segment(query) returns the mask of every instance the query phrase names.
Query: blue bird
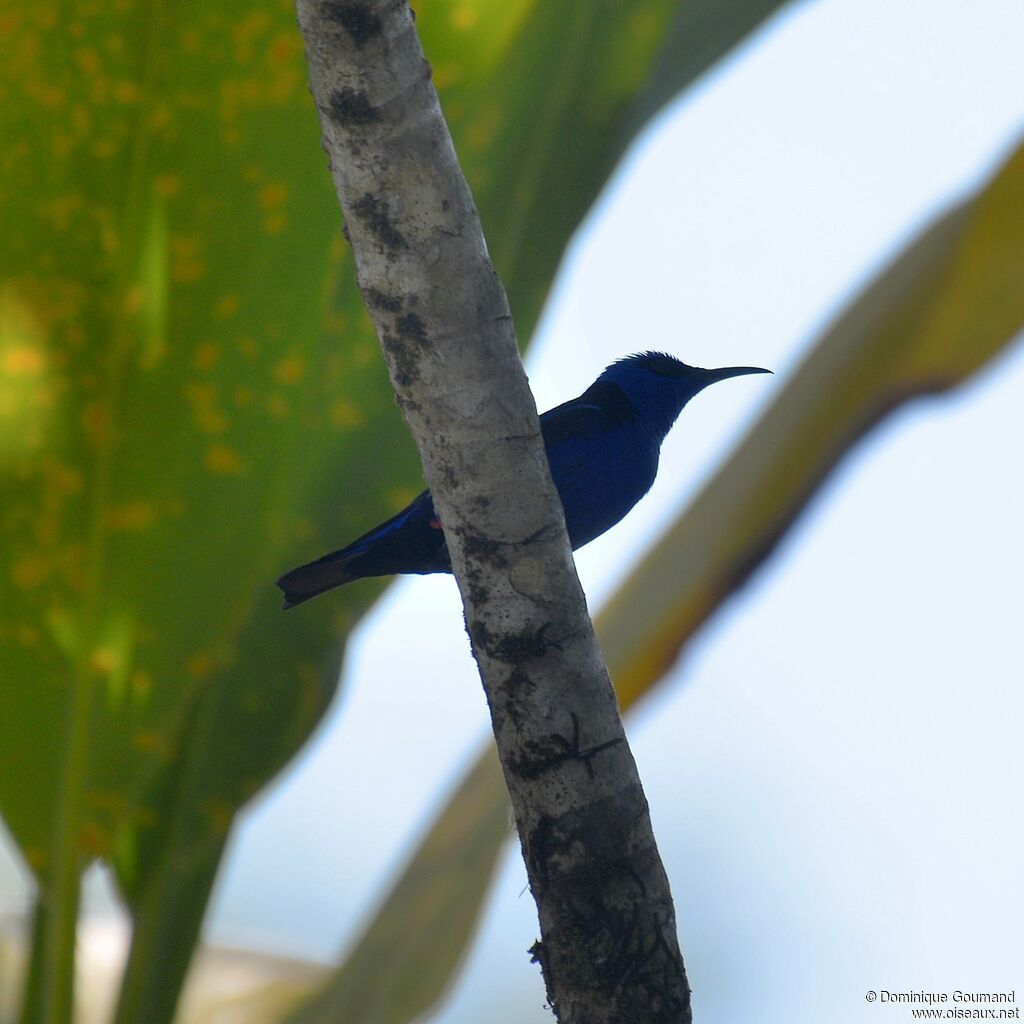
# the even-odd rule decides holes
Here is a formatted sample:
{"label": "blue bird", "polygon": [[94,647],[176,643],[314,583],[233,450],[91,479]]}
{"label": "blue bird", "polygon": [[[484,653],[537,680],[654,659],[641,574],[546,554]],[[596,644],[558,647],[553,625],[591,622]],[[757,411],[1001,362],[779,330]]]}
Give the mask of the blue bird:
{"label": "blue bird", "polygon": [[[553,480],[561,500],[572,549],[578,549],[616,525],[650,489],[657,475],[660,446],[685,404],[708,385],[735,376],[772,371],[754,367],[702,368],[690,366],[665,353],[646,352],[621,359],[609,366],[582,395],[541,415],[540,423]],[[362,578],[405,573],[424,574],[452,571],[444,535],[429,491],[424,491],[405,509],[340,550],[288,572],[276,582],[285,595],[284,608],[290,608],[335,587]]]}

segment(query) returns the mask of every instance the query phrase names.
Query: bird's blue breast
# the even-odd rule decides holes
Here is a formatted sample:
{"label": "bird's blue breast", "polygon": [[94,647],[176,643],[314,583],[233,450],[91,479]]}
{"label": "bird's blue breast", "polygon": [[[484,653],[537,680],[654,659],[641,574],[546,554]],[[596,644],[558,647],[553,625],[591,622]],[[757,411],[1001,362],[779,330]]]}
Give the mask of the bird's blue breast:
{"label": "bird's blue breast", "polygon": [[636,430],[625,425],[597,435],[565,439],[547,448],[553,480],[560,496],[573,549],[583,546],[619,522],[651,487],[657,473],[658,447],[644,442]]}

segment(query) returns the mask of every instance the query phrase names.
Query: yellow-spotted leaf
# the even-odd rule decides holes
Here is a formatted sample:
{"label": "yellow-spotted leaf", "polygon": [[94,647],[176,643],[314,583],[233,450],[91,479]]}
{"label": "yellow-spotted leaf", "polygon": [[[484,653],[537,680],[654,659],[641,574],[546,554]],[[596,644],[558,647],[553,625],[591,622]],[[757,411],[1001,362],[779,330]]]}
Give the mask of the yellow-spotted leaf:
{"label": "yellow-spotted leaf", "polygon": [[306,615],[283,617],[272,581],[290,563],[395,506],[416,484],[412,446],[401,443],[389,389],[358,301],[338,232],[339,214],[323,167],[293,12],[288,4],[82,4],[73,9],[45,2],[4,4],[0,17],[0,122],[5,143],[0,162],[0,651],[5,710],[0,718],[0,809],[41,889],[30,1019],[60,1020],[68,1013],[78,875],[89,858],[110,860],[137,921],[130,985],[143,955],[150,957],[146,1020],[167,1016],[155,991],[173,998],[234,813],[291,755],[317,722],[335,688],[341,634],[373,598],[373,588],[357,589]]}
{"label": "yellow-spotted leaf", "polygon": [[[111,862],[135,920],[135,934],[118,1021],[168,1020],[235,812],[301,747],[334,692],[343,637],[381,588],[367,582],[282,616],[272,581],[278,572],[342,543],[411,497],[420,483],[417,462],[394,405],[354,284],[322,155],[291,2],[255,6],[235,0],[63,5],[53,0],[0,4],[0,224],[0,673],[5,697],[0,723],[0,809],[41,889],[26,1020],[67,1020],[80,869],[93,857]],[[677,12],[671,0],[576,4],[527,0],[424,0],[418,22],[523,338],[528,337],[564,246],[637,126],[637,107]]]}

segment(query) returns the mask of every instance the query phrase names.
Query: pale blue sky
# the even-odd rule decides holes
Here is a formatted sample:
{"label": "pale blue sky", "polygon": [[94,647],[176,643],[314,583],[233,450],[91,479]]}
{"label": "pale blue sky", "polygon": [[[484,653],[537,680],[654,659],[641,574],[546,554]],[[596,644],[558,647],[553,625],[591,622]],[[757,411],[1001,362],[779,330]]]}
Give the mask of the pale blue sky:
{"label": "pale blue sky", "polygon": [[[1022,648],[1024,353],[1020,345],[949,400],[922,403],[898,415],[850,456],[769,564],[706,630],[657,695],[627,722],[672,883],[698,1017],[706,1024],[909,1020],[907,1011],[864,1003],[865,989],[1024,989],[1024,834],[1020,796],[1024,663]],[[664,348],[695,364],[764,364],[780,375],[718,384],[689,406],[666,444],[656,489],[622,524],[578,555],[580,573],[593,609],[725,455],[828,320],[891,253],[944,204],[981,180],[1024,129],[1024,6],[1017,0],[824,0],[795,7],[767,27],[662,117],[640,141],[572,248],[527,367],[542,410],[578,393],[615,357],[648,347]],[[342,698],[303,757],[253,808],[236,835],[210,922],[210,937],[330,958],[350,935],[487,732],[486,712],[450,578],[408,580],[392,588],[353,639]],[[537,928],[519,856],[510,847],[476,947],[438,1024],[548,1022],[538,970],[525,957]]]}

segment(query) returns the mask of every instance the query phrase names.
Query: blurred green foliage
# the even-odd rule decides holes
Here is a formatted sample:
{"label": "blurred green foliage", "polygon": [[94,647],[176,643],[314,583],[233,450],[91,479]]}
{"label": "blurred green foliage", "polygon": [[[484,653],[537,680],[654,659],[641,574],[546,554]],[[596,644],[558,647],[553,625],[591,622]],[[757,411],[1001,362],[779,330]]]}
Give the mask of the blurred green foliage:
{"label": "blurred green foliage", "polygon": [[[122,1022],[170,1020],[236,811],[294,755],[321,717],[335,690],[343,638],[380,589],[363,583],[297,615],[281,616],[271,581],[279,570],[331,547],[403,504],[420,485],[417,462],[396,410],[354,282],[321,152],[292,4],[87,2],[0,3],[0,129],[6,142],[0,162],[0,443],[0,670],[6,701],[0,721],[0,810],[40,888],[25,1020],[57,1024],[70,1018],[80,871],[94,858],[110,862],[134,920],[134,940],[117,1017]],[[565,245],[631,137],[653,111],[778,4],[738,2],[704,34],[679,28],[713,3],[450,0],[423,0],[418,24],[523,339],[532,329]]]}

